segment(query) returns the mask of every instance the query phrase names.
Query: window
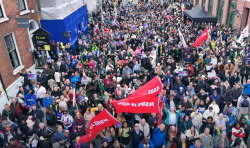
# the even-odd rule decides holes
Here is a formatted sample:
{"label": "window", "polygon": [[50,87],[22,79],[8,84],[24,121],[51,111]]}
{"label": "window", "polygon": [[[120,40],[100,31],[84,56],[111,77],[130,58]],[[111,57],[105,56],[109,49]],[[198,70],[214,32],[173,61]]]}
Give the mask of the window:
{"label": "window", "polygon": [[213,8],[213,1],[215,0],[209,0],[209,13],[212,14]]}
{"label": "window", "polygon": [[29,11],[28,6],[26,0],[17,0],[18,2],[18,6],[20,11],[20,15],[24,15],[30,13],[30,9]]}
{"label": "window", "polygon": [[0,18],[4,18],[4,16],[1,5],[0,6]]}
{"label": "window", "polygon": [[202,7],[205,11],[206,4],[206,0],[203,0],[202,3]]}
{"label": "window", "polygon": [[4,8],[2,1],[3,0],[0,0],[0,23],[2,23],[9,20],[9,18],[7,18]]}
{"label": "window", "polygon": [[[231,27],[233,27],[234,23],[235,16],[238,16],[236,15],[232,12],[232,10],[237,9],[237,0],[230,0],[228,11],[227,21],[227,25]],[[249,14],[247,13],[246,13],[247,15]],[[247,18],[246,20],[248,20]]]}
{"label": "window", "polygon": [[37,29],[37,25],[36,22],[32,21],[28,24],[30,24],[29,29],[29,31],[36,29]]}
{"label": "window", "polygon": [[25,0],[18,0],[18,4],[20,11],[22,11],[26,10],[26,5]]}
{"label": "window", "polygon": [[15,42],[13,36],[12,32],[11,34],[9,34],[5,36],[4,35],[5,46],[6,44],[6,49],[8,53],[13,69],[15,69],[20,66],[20,63],[19,58],[17,54],[17,51]]}

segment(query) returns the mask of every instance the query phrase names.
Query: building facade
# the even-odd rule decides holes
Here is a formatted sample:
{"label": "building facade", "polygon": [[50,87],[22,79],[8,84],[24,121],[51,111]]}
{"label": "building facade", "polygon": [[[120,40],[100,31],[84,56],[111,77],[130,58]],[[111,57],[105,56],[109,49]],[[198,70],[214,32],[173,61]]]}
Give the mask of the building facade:
{"label": "building facade", "polygon": [[[0,42],[0,72],[2,76],[4,85],[5,85],[8,95],[15,97],[18,90],[18,86],[22,85],[23,78],[20,76],[19,71],[25,71],[26,68],[33,72],[35,71],[35,65],[34,60],[32,55],[32,51],[34,48],[32,40],[32,33],[38,29],[40,25],[38,19],[34,0],[0,0],[0,37],[1,35]],[[28,18],[30,27],[28,28],[18,28],[16,18]],[[0,96],[1,103],[0,104],[0,110],[2,110],[5,103],[9,103],[5,93],[3,91]],[[2,91],[3,85],[0,81],[0,91]]]}
{"label": "building facade", "polygon": [[[250,24],[250,19],[249,15],[250,11],[249,12],[250,6],[250,0],[191,0],[191,1],[194,5],[194,6],[198,5],[213,15],[218,17],[218,22],[219,20],[221,24],[224,24],[228,26],[233,26],[237,29],[241,29],[242,30],[249,22]],[[237,9],[238,10],[238,14],[234,14],[233,11],[233,10]]]}

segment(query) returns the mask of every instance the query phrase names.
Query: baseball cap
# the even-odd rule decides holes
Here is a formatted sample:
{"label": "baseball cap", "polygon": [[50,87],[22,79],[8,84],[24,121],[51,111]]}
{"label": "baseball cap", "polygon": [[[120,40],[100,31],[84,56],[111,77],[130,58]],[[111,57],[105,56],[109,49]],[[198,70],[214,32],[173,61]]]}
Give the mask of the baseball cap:
{"label": "baseball cap", "polygon": [[185,134],[181,134],[181,138],[184,139],[186,139],[186,135]]}

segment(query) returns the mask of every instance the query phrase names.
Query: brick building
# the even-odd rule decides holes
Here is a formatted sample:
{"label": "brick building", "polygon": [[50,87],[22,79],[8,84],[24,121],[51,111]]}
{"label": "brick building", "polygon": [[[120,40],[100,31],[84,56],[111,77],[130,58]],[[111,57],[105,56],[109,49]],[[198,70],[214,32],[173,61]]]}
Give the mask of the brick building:
{"label": "brick building", "polygon": [[[250,23],[249,13],[250,13],[249,8],[250,10],[250,0],[191,0],[191,1],[194,5],[194,6],[198,5],[213,15],[218,17],[218,21],[219,21],[223,24],[225,24],[229,26],[233,26],[238,29],[242,28],[240,29],[242,30],[248,24],[246,23]],[[235,14],[231,11],[235,9],[239,10],[239,14]]]}
{"label": "brick building", "polygon": [[[30,71],[34,71],[35,67],[33,58],[32,54],[33,46],[32,37],[32,33],[39,28],[39,21],[37,16],[35,4],[34,0],[0,0],[0,54],[0,72],[2,76],[8,95],[15,96],[18,90],[18,86],[20,86],[23,79],[18,73],[20,70],[25,71],[25,69],[29,69]],[[29,18],[29,22],[30,26],[29,28],[18,28],[16,18]],[[4,104],[8,102],[5,92],[0,95],[1,102],[0,105],[0,110],[2,110]],[[2,89],[2,85],[0,82],[0,89]]]}

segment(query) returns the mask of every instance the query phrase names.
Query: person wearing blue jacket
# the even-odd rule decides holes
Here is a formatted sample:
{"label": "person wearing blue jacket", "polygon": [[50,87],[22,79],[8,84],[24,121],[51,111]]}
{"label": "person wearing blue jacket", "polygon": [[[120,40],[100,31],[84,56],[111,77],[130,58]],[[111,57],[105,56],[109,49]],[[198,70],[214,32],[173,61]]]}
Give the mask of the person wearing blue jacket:
{"label": "person wearing blue jacket", "polygon": [[250,79],[246,81],[248,82],[242,86],[244,87],[243,93],[248,94],[246,95],[250,96]]}
{"label": "person wearing blue jacket", "polygon": [[221,101],[219,94],[218,96],[217,91],[213,91],[213,93],[210,97],[211,100],[215,100],[217,105],[220,105],[220,99]]}
{"label": "person wearing blue jacket", "polygon": [[164,81],[164,83],[165,87],[169,86],[173,84],[173,80],[170,74],[170,72],[169,70],[165,76]]}
{"label": "person wearing blue jacket", "polygon": [[67,138],[64,138],[64,134],[65,130],[63,129],[61,125],[58,125],[57,130],[54,134],[53,137],[53,143],[59,143],[59,145],[63,147],[66,143],[68,140],[69,142],[69,137],[71,136],[67,136]]}
{"label": "person wearing blue jacket", "polygon": [[46,93],[44,98],[43,99],[43,107],[46,108],[50,106],[51,105],[53,100],[52,96],[51,96],[47,93]]}
{"label": "person wearing blue jacket", "polygon": [[144,145],[148,147],[146,148],[154,148],[154,145],[150,139],[149,141],[147,137],[144,137],[144,139],[141,143],[140,141],[140,144],[138,148],[144,148]]}
{"label": "person wearing blue jacket", "polygon": [[166,135],[165,124],[160,124],[159,126],[155,128],[152,136],[152,142],[155,148],[161,148],[166,145]]}
{"label": "person wearing blue jacket", "polygon": [[127,76],[127,72],[129,72],[131,74],[134,72],[129,68],[127,64],[126,64],[122,71],[122,76]]}
{"label": "person wearing blue jacket", "polygon": [[184,94],[186,90],[186,88],[183,83],[182,85],[180,80],[179,82],[178,80],[176,87],[175,85],[175,89],[180,96],[183,97]]}
{"label": "person wearing blue jacket", "polygon": [[200,140],[196,140],[195,142],[196,143],[192,145],[188,148],[203,148],[201,145],[201,141]]}

